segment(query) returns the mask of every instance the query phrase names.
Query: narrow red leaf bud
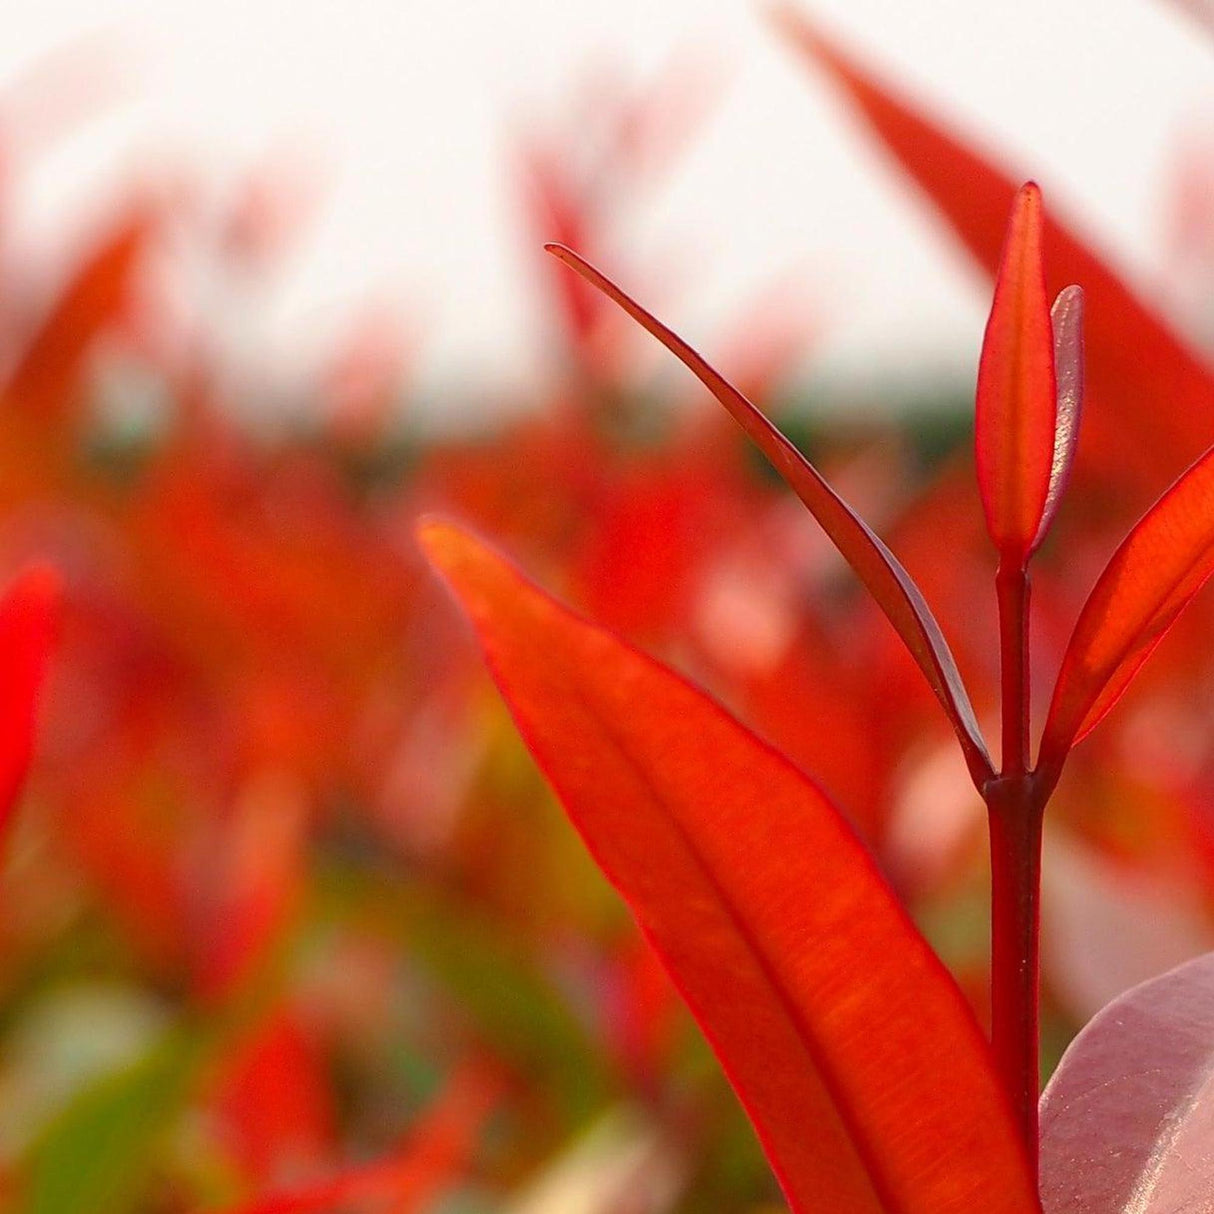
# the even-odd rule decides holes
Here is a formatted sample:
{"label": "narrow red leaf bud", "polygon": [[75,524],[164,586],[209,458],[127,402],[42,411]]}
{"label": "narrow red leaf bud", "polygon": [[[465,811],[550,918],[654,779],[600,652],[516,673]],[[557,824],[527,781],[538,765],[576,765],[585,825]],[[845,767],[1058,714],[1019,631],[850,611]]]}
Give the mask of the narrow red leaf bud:
{"label": "narrow red leaf bud", "polygon": [[978,478],[988,531],[1003,560],[1012,565],[1024,565],[1040,532],[1051,480],[1055,443],[1056,392],[1051,321],[1042,262],[1042,206],[1039,188],[1029,182],[1018,192],[1012,213],[979,364],[975,436]]}

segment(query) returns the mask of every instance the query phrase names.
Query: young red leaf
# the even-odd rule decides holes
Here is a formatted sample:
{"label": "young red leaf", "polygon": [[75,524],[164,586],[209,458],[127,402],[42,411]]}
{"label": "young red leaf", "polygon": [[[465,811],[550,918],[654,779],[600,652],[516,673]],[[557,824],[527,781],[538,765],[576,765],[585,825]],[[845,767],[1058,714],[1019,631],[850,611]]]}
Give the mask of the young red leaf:
{"label": "young red leaf", "polygon": [[1068,750],[1097,724],[1121,696],[1131,679],[1214,569],[1214,447],[1185,472],[1133,528],[1098,579],[1081,612],[1063,659],[1041,744],[1040,767],[1054,775],[1060,768]]}
{"label": "young red leaf", "polygon": [[843,818],[800,772],[681,678],[560,607],[472,537],[449,525],[430,523],[420,532],[423,545],[468,612],[517,725],[597,861],[624,897],[702,1026],[758,1131],[794,1211],[846,1211],[850,1214],[949,1214],[1037,1210],[1027,1166],[983,1039],[960,993],[908,919]]}
{"label": "young red leaf", "polygon": [[16,802],[32,756],[37,702],[58,621],[60,593],[59,575],[47,565],[34,565],[17,576],[0,603],[0,670],[3,676],[3,692],[0,696],[0,838]]}
{"label": "young red leaf", "polygon": [[331,1211],[363,1208],[390,1211],[424,1210],[430,1207],[438,1195],[458,1181],[467,1168],[484,1124],[500,1101],[502,1084],[489,1070],[470,1063],[454,1074],[443,1092],[422,1115],[400,1148],[382,1160],[349,1168],[324,1180],[263,1197],[235,1208],[228,1214],[327,1214]]}
{"label": "young red leaf", "polygon": [[1051,323],[1041,252],[1042,204],[1039,189],[1030,182],[1015,197],[978,369],[975,439],[978,479],[988,532],[1009,566],[1023,566],[1039,533],[1048,495],[1055,445],[1056,392]]}
{"label": "young red leaf", "polygon": [[1209,1209],[1214,1180],[1214,956],[1209,954],[1137,987],[1112,1002],[1092,1020],[1070,1045],[1041,1100],[1041,1195],[1046,1214],[1172,1214]]}
{"label": "young red leaf", "polygon": [[1046,499],[1039,528],[1032,545],[1033,550],[1040,544],[1052,523],[1068,481],[1078,439],[1084,387],[1084,346],[1083,339],[1084,293],[1081,287],[1072,285],[1060,292],[1051,309],[1056,389],[1053,453]]}
{"label": "young red leaf", "polygon": [[604,293],[681,360],[717,398],[804,503],[890,620],[926,677],[957,733],[972,777],[979,788],[992,777],[992,768],[982,735],[954,659],[939,626],[914,582],[886,546],[833,490],[787,438],[777,430],[757,408],[686,343],[580,256],[561,245],[546,245],[547,250]]}
{"label": "young red leaf", "polygon": [[[1083,284],[1089,304],[1089,386],[1121,448],[1144,458],[1157,450],[1166,460],[1194,460],[1214,439],[1214,377],[1206,366],[1115,273],[1072,232],[1047,216],[1042,234],[1045,259],[1055,282]],[[790,3],[777,3],[775,17],[788,42],[839,89],[904,171],[920,186],[977,262],[992,276],[997,270],[1006,221],[1017,190],[1013,179],[934,120],[876,80]]]}
{"label": "young red leaf", "polygon": [[41,421],[60,421],[68,417],[86,356],[97,338],[108,328],[119,323],[128,307],[137,273],[156,231],[152,213],[141,207],[122,220],[77,268],[28,346],[3,389],[4,396]]}

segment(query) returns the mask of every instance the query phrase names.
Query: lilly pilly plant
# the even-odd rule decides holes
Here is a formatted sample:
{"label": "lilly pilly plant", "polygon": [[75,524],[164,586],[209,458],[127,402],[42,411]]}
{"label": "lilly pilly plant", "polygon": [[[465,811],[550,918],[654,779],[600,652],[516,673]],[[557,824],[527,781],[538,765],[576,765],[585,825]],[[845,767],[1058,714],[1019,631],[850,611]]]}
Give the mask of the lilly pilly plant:
{"label": "lilly pilly plant", "polygon": [[1214,961],[1197,962],[1125,997],[1076,1039],[1046,1092],[1038,1162],[1038,951],[1042,817],[1071,749],[1098,723],[1214,568],[1214,448],[1196,462],[1137,523],[1095,583],[1065,651],[1034,762],[1030,737],[1029,568],[1058,508],[1075,450],[1082,397],[1082,291],[1068,286],[1050,308],[1042,265],[1042,197],[1030,183],[1016,195],[978,369],[976,464],[987,529],[996,550],[1002,709],[1000,761],[996,767],[944,636],[924,598],[895,556],[761,412],[691,348],[576,253],[557,245],[549,251],[620,306],[688,366],[733,416],[806,505],[899,633],[949,718],[989,818],[992,873],[992,1038],[989,1046],[958,988],[917,931],[841,814],[812,781],[681,677],[562,608],[470,535],[445,522],[424,525],[422,543],[469,615],[520,730],[602,869],[621,892],[701,1025],[753,1122],[793,1210],[851,1214],[963,1214],[1045,1210],[1105,1214],[1207,1208],[1214,1163],[1198,1169],[1186,1144],[1206,1117],[1201,1097],[1214,1063]]}

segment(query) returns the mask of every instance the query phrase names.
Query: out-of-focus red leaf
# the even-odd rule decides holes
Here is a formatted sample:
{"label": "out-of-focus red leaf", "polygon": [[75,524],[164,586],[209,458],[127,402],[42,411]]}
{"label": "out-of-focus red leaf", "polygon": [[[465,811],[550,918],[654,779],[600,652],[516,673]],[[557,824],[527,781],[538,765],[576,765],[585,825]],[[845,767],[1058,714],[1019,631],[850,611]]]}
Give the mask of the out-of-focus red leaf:
{"label": "out-of-focus red leaf", "polygon": [[31,760],[37,701],[58,622],[61,586],[58,574],[48,566],[36,565],[19,574],[0,603],[0,669],[3,673],[3,692],[0,696],[0,839],[15,804]]}
{"label": "out-of-focus red leaf", "polygon": [[1172,0],[1173,5],[1186,13],[1209,34],[1214,35],[1214,4],[1209,0]]}
{"label": "out-of-focus red leaf", "polygon": [[1050,313],[1041,254],[1042,203],[1039,188],[1030,182],[1015,197],[980,359],[977,384],[975,441],[978,478],[988,532],[1003,557],[1018,566],[1026,560],[1039,533],[1049,488],[1055,444],[1056,393]]}
{"label": "out-of-focus red leaf", "polygon": [[230,1210],[228,1214],[326,1214],[330,1211],[365,1208],[407,1214],[424,1209],[446,1187],[457,1181],[470,1161],[483,1125],[501,1099],[501,1083],[488,1069],[470,1063],[453,1076],[437,1101],[426,1110],[401,1147],[391,1157],[367,1166],[351,1168],[323,1182],[264,1197]]}
{"label": "out-of-focus red leaf", "polygon": [[956,987],[910,922],[841,815],[797,769],[676,675],[561,608],[480,543],[451,525],[428,523],[421,542],[467,610],[520,729],[601,867],[622,893],[711,1041],[752,1119],[795,1212],[829,1210],[893,1214],[1037,1210],[1026,1165],[981,1034]]}
{"label": "out-of-focus red leaf", "polygon": [[1051,309],[1056,389],[1054,442],[1047,494],[1038,530],[1032,545],[1034,549],[1041,543],[1053,520],[1068,482],[1078,439],[1084,391],[1084,344],[1083,337],[1084,293],[1081,287],[1073,284],[1060,292]]}
{"label": "out-of-focus red leaf", "polygon": [[1214,1181],[1214,954],[1209,954],[1127,992],[1100,1012],[1071,1044],[1041,1099],[1041,1188],[1046,1214],[1171,1214],[1208,1209]]}
{"label": "out-of-focus red leaf", "polygon": [[[1068,283],[1082,283],[1088,300],[1088,387],[1100,407],[1092,412],[1093,432],[1084,442],[1090,454],[1106,441],[1115,444],[1119,464],[1127,454],[1150,465],[1152,472],[1196,458],[1214,439],[1214,377],[1209,369],[1112,270],[1067,228],[1047,216],[1042,240],[1048,281],[1053,291]],[[903,169],[922,188],[978,263],[992,276],[997,270],[1005,223],[1017,189],[1013,178],[870,75],[792,4],[779,3],[774,17],[787,39],[836,85]]]}
{"label": "out-of-focus red leaf", "polygon": [[241,984],[253,975],[289,924],[301,896],[304,881],[307,805],[301,788],[284,776],[265,774],[242,793],[232,821],[225,825],[207,889],[204,937],[194,971],[197,997],[214,1005],[232,997]]}
{"label": "out-of-focus red leaf", "polygon": [[686,343],[586,261],[566,247],[549,244],[546,249],[614,301],[683,362],[715,396],[770,461],[810,511],[883,610],[917,662],[945,710],[961,742],[971,774],[979,788],[992,775],[991,763],[969,698],[943,634],[917,587],[889,549],[832,489],[790,441],[774,427],[760,411]]}
{"label": "out-of-focus red leaf", "polygon": [[320,1050],[289,1009],[277,1008],[225,1057],[215,1105],[223,1138],[244,1172],[262,1183],[276,1176],[300,1174],[328,1155],[336,1144],[334,1095]]}
{"label": "out-of-focus red leaf", "polygon": [[1141,666],[1214,569],[1214,452],[1213,448],[1177,480],[1131,531],[1107,565],[1083,607],[1063,659],[1041,744],[1041,766],[1046,769],[1059,769],[1069,748],[1089,732],[1114,705]]}
{"label": "out-of-focus red leaf", "polygon": [[75,403],[74,394],[82,372],[84,359],[98,335],[121,319],[128,305],[135,275],[154,231],[152,213],[141,208],[114,228],[72,276],[30,343],[3,390],[3,397],[33,416],[45,420],[64,418]]}

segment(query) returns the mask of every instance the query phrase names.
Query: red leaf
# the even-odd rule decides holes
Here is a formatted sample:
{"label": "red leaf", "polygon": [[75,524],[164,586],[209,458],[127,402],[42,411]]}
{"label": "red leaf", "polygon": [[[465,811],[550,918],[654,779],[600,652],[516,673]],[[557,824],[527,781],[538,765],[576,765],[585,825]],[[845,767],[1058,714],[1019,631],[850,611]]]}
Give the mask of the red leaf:
{"label": "red leaf", "polygon": [[1039,189],[1030,182],[1015,197],[978,370],[975,437],[978,477],[988,532],[1003,557],[1013,566],[1023,566],[1039,533],[1049,489],[1055,442],[1056,393],[1051,322],[1041,254],[1042,203]]}
{"label": "red leaf", "polygon": [[1214,1021],[1214,954],[1207,955],[1129,991],[1102,1010],[1070,1045],[1041,1100],[1041,1182],[1043,1205],[1047,1214],[1172,1214],[1209,1209],[1214,1181]]}
{"label": "red leaf", "polygon": [[401,1148],[388,1158],[363,1166],[352,1167],[323,1181],[264,1197],[238,1207],[229,1214],[323,1214],[356,1206],[402,1212],[428,1208],[437,1195],[459,1178],[468,1164],[483,1125],[501,1098],[501,1082],[487,1070],[470,1063],[454,1074],[438,1099],[425,1111]]}
{"label": "red leaf", "polygon": [[34,565],[19,575],[0,602],[0,669],[3,673],[3,692],[0,696],[0,838],[10,817],[28,769],[33,749],[37,702],[58,623],[61,588],[58,574],[48,566]]}
{"label": "red leaf", "polygon": [[559,245],[546,245],[547,250],[603,292],[682,361],[715,396],[769,460],[810,511],[877,602],[907,646],[945,710],[961,743],[972,776],[979,789],[992,775],[992,767],[969,698],[943,634],[917,587],[889,549],[832,489],[789,440],[782,435],[745,396],[740,393],[686,343],[576,253]]}
{"label": "red leaf", "polygon": [[[1094,438],[1116,445],[1116,467],[1128,456],[1151,461],[1152,472],[1194,459],[1214,441],[1214,378],[1208,368],[1107,265],[1066,228],[1047,215],[1043,235],[1044,260],[1053,284],[1082,283],[1088,300],[1088,387],[1101,408],[1093,412]],[[778,4],[775,18],[789,42],[840,89],[899,164],[922,188],[978,263],[992,276],[998,267],[1005,222],[1016,193],[1016,180],[873,78],[790,4]],[[1099,445],[1086,442],[1089,452]]]}
{"label": "red leaf", "polygon": [[962,996],[910,922],[843,818],[799,771],[676,675],[564,610],[478,542],[450,525],[425,525],[421,541],[469,614],[518,726],[599,864],[625,898],[707,1035],[753,1121],[794,1211],[845,1211],[861,1214],[944,1214],[1037,1210],[1024,1158],[983,1039]]}
{"label": "red leaf", "polygon": [[154,233],[152,213],[142,208],[116,226],[75,271],[21,358],[4,390],[4,395],[40,420],[62,419],[70,413],[86,357],[98,337],[120,321],[128,308],[135,280]]}
{"label": "red leaf", "polygon": [[1135,526],[1105,568],[1084,605],[1064,655],[1042,740],[1040,766],[1056,774],[1069,748],[1087,734],[1114,705],[1140,667],[1214,569],[1214,448],[1182,475]]}

